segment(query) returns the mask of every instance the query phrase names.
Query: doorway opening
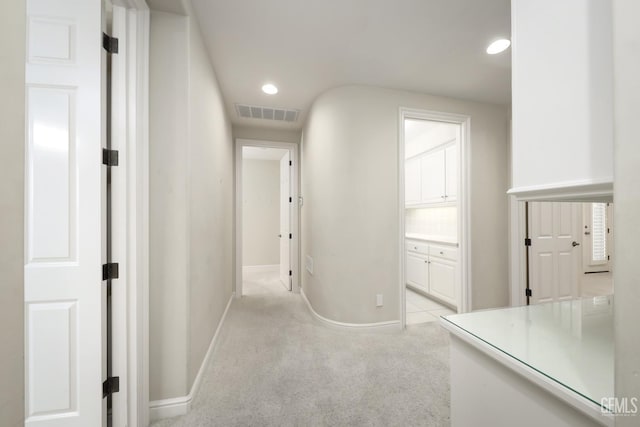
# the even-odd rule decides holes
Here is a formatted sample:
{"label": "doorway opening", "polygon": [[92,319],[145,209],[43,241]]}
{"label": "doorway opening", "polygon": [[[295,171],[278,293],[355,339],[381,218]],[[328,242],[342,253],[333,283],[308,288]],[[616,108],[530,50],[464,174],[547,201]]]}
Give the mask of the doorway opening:
{"label": "doorway opening", "polygon": [[525,233],[525,282],[523,291],[527,305],[585,297],[594,297],[612,295],[614,290],[612,265],[614,232],[613,221],[613,203],[575,202],[521,202],[524,206],[525,216],[524,225]]}
{"label": "doorway opening", "polygon": [[468,268],[468,200],[466,192],[467,168],[467,152],[469,121],[468,117],[448,114],[401,109],[399,149],[400,157],[399,170],[401,266],[400,291],[402,326],[437,321],[438,316],[469,311]]}
{"label": "doorway opening", "polygon": [[299,292],[298,279],[298,242],[297,149],[296,144],[246,140],[238,140],[236,154],[236,296],[289,292]]}

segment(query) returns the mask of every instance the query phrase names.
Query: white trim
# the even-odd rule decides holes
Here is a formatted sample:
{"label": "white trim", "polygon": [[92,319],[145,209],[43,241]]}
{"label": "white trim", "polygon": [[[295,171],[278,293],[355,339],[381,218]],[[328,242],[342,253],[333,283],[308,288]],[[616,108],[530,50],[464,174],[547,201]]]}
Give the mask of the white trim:
{"label": "white trim", "polygon": [[230,307],[235,296],[232,294],[218,324],[218,325],[194,382],[188,395],[179,397],[152,401],[149,404],[150,421],[155,421],[160,419],[173,417],[186,414],[190,411],[192,402],[198,392],[206,369],[212,356],[213,352],[218,340],[219,333],[226,319]]}
{"label": "white trim", "polygon": [[605,202],[612,202],[613,194],[613,178],[607,178],[605,179],[589,179],[574,181],[569,181],[551,184],[538,185],[512,188],[507,193],[516,196],[518,200],[529,201],[582,201]]}
{"label": "white trim", "polygon": [[243,266],[242,268],[243,274],[250,273],[256,273],[275,272],[279,272],[279,267],[280,267],[279,263],[274,265],[259,265]]}
{"label": "white trim", "polygon": [[461,125],[461,140],[459,150],[459,172],[458,205],[459,209],[458,220],[458,241],[460,249],[460,258],[457,263],[458,272],[460,279],[460,291],[457,298],[458,312],[462,313],[470,311],[472,306],[471,243],[471,224],[470,203],[471,197],[470,174],[471,160],[470,116],[457,114],[400,107],[399,111],[398,134],[398,202],[399,232],[399,271],[400,315],[402,328],[406,328],[406,296],[405,273],[405,246],[404,242],[406,233],[405,214],[405,202],[404,198],[405,186],[404,178],[405,170],[404,145],[404,120],[408,118],[447,122]]}
{"label": "white trim", "polygon": [[526,284],[526,278],[525,259],[526,253],[524,244],[525,234],[525,214],[524,203],[517,200],[516,196],[508,196],[509,200],[510,227],[509,228],[509,272],[510,306],[521,306],[526,304],[526,298],[525,294]]}
{"label": "white trim", "polygon": [[615,420],[612,414],[603,414],[598,406],[565,387],[561,385],[556,381],[546,376],[504,352],[474,336],[446,319],[440,318],[440,325],[450,333],[454,338],[466,343],[495,360],[507,368],[520,375],[530,381],[577,410],[587,415],[600,423],[604,423],[608,426],[613,426]]}
{"label": "white trim", "polygon": [[246,146],[276,148],[289,150],[292,163],[291,190],[292,201],[291,206],[291,221],[290,225],[293,236],[291,240],[291,252],[292,292],[299,293],[301,289],[300,282],[300,225],[299,216],[300,210],[299,187],[299,145],[294,143],[236,138],[235,143],[235,205],[236,209],[235,216],[235,293],[238,298],[242,296],[242,187],[242,148]]}
{"label": "white trim", "polygon": [[120,167],[113,169],[114,209],[114,257],[120,260],[121,278],[114,291],[114,374],[120,377],[121,391],[114,396],[114,426],[143,426],[149,424],[149,294],[148,271],[149,267],[148,154],[149,43],[150,13],[145,0],[113,0],[114,26],[111,34],[120,40],[121,52],[113,57],[113,103],[114,109],[112,129],[113,147],[120,151]]}
{"label": "white trim", "polygon": [[322,323],[327,326],[344,330],[345,329],[356,331],[369,331],[373,330],[380,331],[386,331],[388,330],[397,331],[401,330],[401,322],[398,320],[381,322],[371,323],[365,323],[361,324],[341,322],[329,319],[317,313],[306,296],[303,289],[301,289],[300,293],[307,306],[314,317]]}

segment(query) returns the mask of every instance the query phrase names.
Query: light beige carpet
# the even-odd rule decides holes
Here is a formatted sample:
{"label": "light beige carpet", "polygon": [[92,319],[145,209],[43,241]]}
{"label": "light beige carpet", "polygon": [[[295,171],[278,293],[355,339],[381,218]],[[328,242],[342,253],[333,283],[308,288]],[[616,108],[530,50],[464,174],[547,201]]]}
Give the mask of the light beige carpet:
{"label": "light beige carpet", "polygon": [[157,421],[153,427],[185,426],[449,426],[449,387],[448,338],[437,323],[410,326],[406,331],[395,333],[364,333],[329,328],[314,320],[300,296],[284,292],[254,292],[232,303],[199,391],[188,415]]}

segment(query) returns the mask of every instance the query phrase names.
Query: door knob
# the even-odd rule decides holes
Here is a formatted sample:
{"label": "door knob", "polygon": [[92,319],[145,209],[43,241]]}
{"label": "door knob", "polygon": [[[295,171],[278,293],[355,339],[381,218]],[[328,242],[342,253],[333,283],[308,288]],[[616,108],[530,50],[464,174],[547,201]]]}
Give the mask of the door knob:
{"label": "door knob", "polygon": [[579,246],[581,244],[575,241],[573,241],[572,244],[573,247]]}

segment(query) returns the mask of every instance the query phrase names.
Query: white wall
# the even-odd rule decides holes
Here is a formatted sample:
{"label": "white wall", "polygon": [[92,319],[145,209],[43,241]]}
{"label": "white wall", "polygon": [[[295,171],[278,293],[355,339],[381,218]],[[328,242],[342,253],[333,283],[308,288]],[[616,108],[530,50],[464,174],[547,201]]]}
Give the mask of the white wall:
{"label": "white wall", "polygon": [[[640,17],[640,3],[636,0],[613,0],[614,20],[614,55],[615,125],[615,191],[614,195],[615,243],[614,271],[615,291],[615,396],[640,398],[640,331],[637,326],[640,322],[640,263],[638,263],[638,243],[640,239],[640,228],[637,223],[640,216],[640,175],[637,170],[640,163],[640,149],[637,123],[640,116],[640,83],[638,79],[640,72],[640,28],[638,24]],[[639,415],[632,417],[617,417],[616,427],[638,426]]]}
{"label": "white wall", "polygon": [[[311,109],[303,131],[302,156],[302,195],[304,199],[302,210],[302,258],[309,254],[314,260],[314,276],[303,270],[303,289],[317,313],[332,320],[351,323],[381,322],[399,319],[399,288],[398,147],[399,108],[404,107],[471,115],[471,176],[472,308],[476,309],[506,305],[508,301],[507,276],[507,144],[508,120],[506,107],[464,101],[408,92],[361,86],[346,86],[329,90],[316,99]],[[384,306],[377,309],[375,296],[380,293],[384,294]]]}
{"label": "white wall", "polygon": [[272,141],[281,142],[300,143],[301,137],[301,131],[278,129],[268,129],[257,127],[233,126],[233,135],[234,139],[248,139]]}
{"label": "white wall", "polygon": [[274,160],[243,159],[242,171],[243,223],[243,242],[242,246],[243,266],[270,265],[280,264],[279,242],[280,224],[280,161]]}
{"label": "white wall", "polygon": [[188,387],[192,385],[200,368],[213,336],[232,293],[234,253],[234,151],[231,125],[225,111],[223,98],[207,53],[202,41],[200,29],[195,18],[189,18],[190,51],[189,74],[189,173],[190,244],[189,285],[189,307],[190,349]]}
{"label": "white wall", "polygon": [[25,83],[25,46],[26,0],[14,0],[3,4],[0,20],[3,36],[0,40],[0,92],[2,96],[0,103],[0,138],[2,149],[3,165],[0,169],[0,275],[0,382],[0,425],[10,427],[22,426],[24,422],[24,336],[23,319],[24,295],[23,278],[24,256],[23,248],[24,212],[24,183],[25,103],[24,91]]}
{"label": "white wall", "polygon": [[613,178],[613,158],[611,36],[611,2],[607,0],[512,0],[512,33],[513,151],[513,187],[520,189],[541,186],[565,186],[603,182],[611,183]]}
{"label": "white wall", "polygon": [[233,155],[230,123],[224,111],[221,94],[207,55],[202,44],[197,23],[187,16],[152,11],[150,45],[150,400],[156,400],[184,396],[188,394],[232,291],[233,271]]}

